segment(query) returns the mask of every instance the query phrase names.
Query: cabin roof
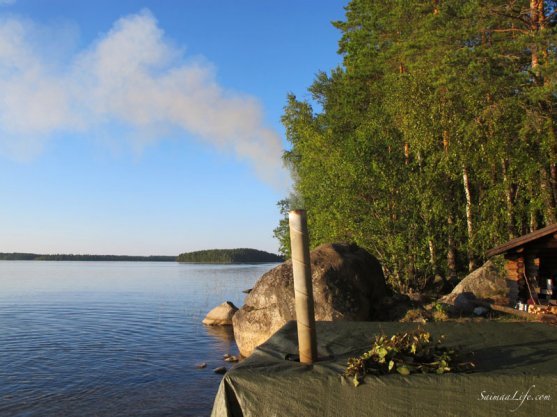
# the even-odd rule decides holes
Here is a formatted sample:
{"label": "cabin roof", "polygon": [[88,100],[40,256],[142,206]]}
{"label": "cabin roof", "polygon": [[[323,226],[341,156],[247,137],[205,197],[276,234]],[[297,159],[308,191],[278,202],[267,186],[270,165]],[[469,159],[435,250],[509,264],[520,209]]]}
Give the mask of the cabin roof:
{"label": "cabin roof", "polygon": [[497,247],[492,249],[487,252],[487,257],[491,257],[497,255],[507,252],[545,237],[552,234],[557,233],[557,224],[553,224],[525,235],[518,237],[507,242]]}

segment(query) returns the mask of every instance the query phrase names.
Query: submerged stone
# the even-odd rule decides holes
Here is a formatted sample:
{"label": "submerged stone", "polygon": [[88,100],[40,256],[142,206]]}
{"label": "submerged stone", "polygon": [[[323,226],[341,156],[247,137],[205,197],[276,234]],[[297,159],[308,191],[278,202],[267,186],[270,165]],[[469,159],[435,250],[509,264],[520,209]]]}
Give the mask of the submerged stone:
{"label": "submerged stone", "polygon": [[225,374],[227,372],[227,368],[225,367],[220,367],[213,369],[213,372],[217,374]]}

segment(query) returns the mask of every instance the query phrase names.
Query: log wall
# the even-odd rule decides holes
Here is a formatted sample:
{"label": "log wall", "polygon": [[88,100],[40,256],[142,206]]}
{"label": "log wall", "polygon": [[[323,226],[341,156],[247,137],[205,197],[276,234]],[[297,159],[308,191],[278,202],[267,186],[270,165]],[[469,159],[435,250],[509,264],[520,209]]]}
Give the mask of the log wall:
{"label": "log wall", "polygon": [[507,279],[515,281],[521,280],[525,271],[525,265],[523,257],[516,257],[514,258],[508,258],[505,265],[505,269],[507,274]]}

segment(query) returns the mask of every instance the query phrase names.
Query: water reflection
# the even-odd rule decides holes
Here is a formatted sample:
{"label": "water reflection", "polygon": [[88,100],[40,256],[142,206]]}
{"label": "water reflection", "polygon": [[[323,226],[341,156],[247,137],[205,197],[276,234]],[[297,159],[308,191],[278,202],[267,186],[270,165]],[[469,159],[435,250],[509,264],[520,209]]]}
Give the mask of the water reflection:
{"label": "water reflection", "polygon": [[[208,416],[222,376],[212,372],[213,367],[232,366],[223,360],[224,354],[238,354],[231,326],[203,326],[201,321],[208,311],[226,299],[240,305],[245,294],[241,292],[274,265],[240,266],[185,265],[169,263],[51,262],[33,262],[1,261],[0,266],[0,417],[117,416],[121,417]],[[207,369],[197,369],[194,365],[201,362],[208,363]]]}
{"label": "water reflection", "polygon": [[233,326],[208,326],[204,325],[205,330],[207,334],[213,339],[215,343],[219,345],[219,349],[227,350],[228,351],[235,347],[234,340]]}

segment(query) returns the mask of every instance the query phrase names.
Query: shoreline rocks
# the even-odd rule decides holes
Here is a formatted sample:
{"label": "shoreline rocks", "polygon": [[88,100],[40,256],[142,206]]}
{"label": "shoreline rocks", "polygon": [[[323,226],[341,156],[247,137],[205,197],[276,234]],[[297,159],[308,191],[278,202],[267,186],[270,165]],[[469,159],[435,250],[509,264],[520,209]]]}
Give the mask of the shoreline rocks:
{"label": "shoreline rocks", "polygon": [[[340,244],[324,244],[310,253],[316,320],[325,321],[349,320],[354,321],[371,320],[376,317],[381,301],[387,292],[385,280],[380,263],[369,253],[356,245]],[[287,261],[263,275],[246,298],[244,305],[232,318],[235,339],[242,356],[249,356],[254,349],[265,341],[288,321],[295,319],[293,277],[291,261]]]}
{"label": "shoreline rocks", "polygon": [[227,301],[212,309],[203,320],[202,323],[206,325],[213,326],[225,326],[232,325],[232,321],[233,317],[238,310],[238,309],[231,301]]}
{"label": "shoreline rocks", "polygon": [[474,301],[479,300],[496,303],[502,305],[515,305],[518,294],[518,288],[517,283],[506,278],[505,271],[500,269],[491,261],[487,261],[484,265],[472,272],[467,276],[453,289],[451,293],[438,300],[442,303],[448,304],[460,312],[468,313],[472,313],[475,307]]}

